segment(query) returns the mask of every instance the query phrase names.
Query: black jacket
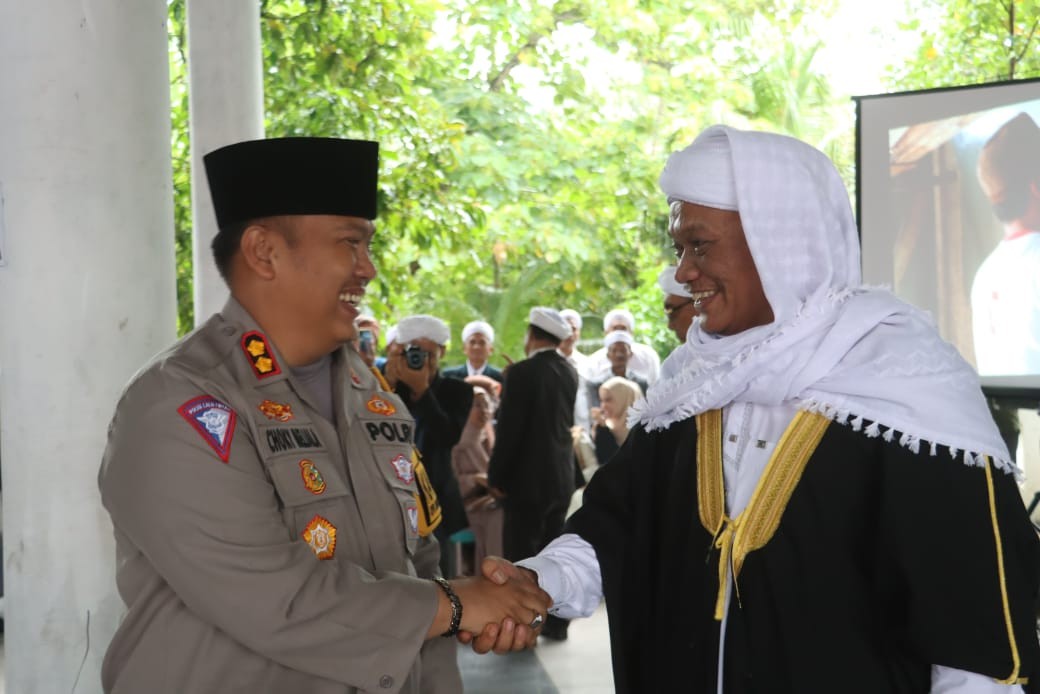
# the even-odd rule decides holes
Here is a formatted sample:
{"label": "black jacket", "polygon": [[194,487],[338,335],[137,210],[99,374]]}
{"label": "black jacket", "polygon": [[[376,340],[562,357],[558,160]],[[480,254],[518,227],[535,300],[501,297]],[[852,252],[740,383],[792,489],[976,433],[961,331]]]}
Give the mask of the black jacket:
{"label": "black jacket", "polygon": [[460,438],[472,405],[473,391],[470,385],[456,379],[442,378],[439,374],[421,398],[413,403],[411,389],[400,381],[394,390],[405,402],[416,421],[415,442],[442,509],[442,533],[450,534],[468,526],[457,481],[451,465],[451,450]]}
{"label": "black jacket", "polygon": [[[462,365],[445,369],[441,373],[446,378],[451,378],[460,380],[464,380],[469,375],[466,363]],[[483,374],[501,384],[504,382],[502,372],[488,363],[484,370]]]}
{"label": "black jacket", "polygon": [[489,480],[491,485],[506,492],[506,505],[516,504],[540,506],[569,497],[575,489],[574,458],[571,430],[579,376],[573,366],[555,350],[548,350],[512,365],[507,371],[498,417],[495,446],[489,465]]}

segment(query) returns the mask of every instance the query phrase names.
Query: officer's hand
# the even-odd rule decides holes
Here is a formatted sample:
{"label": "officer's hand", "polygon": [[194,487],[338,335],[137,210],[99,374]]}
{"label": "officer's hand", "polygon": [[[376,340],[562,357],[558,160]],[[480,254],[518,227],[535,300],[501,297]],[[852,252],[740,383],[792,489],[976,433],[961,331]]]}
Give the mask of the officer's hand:
{"label": "officer's hand", "polygon": [[[452,584],[463,605],[462,628],[472,634],[481,634],[474,641],[474,650],[481,653],[493,648],[498,653],[521,649],[534,645],[538,629],[530,625],[542,623],[552,602],[550,597],[543,591],[527,575],[522,578],[507,580],[499,585],[484,577],[456,579]],[[490,624],[498,624],[498,631],[487,629]],[[509,573],[504,569],[499,575]]]}

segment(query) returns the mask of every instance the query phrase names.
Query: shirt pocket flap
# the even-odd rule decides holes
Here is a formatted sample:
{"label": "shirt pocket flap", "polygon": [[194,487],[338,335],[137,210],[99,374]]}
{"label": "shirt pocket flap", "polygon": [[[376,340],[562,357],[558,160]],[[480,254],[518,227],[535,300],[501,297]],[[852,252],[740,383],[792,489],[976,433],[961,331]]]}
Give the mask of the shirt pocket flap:
{"label": "shirt pocket flap", "polygon": [[327,455],[297,455],[270,463],[269,470],[283,504],[287,507],[300,506],[320,501],[349,495],[349,491]]}

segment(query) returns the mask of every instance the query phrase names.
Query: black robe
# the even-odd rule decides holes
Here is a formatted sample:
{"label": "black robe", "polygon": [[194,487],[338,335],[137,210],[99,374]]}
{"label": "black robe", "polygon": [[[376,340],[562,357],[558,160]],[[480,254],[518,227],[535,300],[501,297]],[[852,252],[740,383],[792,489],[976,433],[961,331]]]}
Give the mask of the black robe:
{"label": "black robe", "polygon": [[[1026,692],[1040,691],[1040,660],[1036,624],[1040,547],[1013,477],[992,469],[995,514],[991,514],[986,470],[952,458],[943,446],[931,457],[926,443],[919,453],[832,423],[808,462],[770,541],[745,559],[728,612],[724,677],[726,694],[847,694],[928,693],[933,663],[1005,680],[1013,669],[995,542],[994,516],[999,527],[1008,607]],[[697,426],[693,417],[651,434],[637,427],[612,461],[598,471],[586,490],[582,508],[569,520],[566,532],[577,533],[594,546],[601,567],[610,628],[616,691],[620,693],[681,692],[715,694],[720,623],[714,619],[720,552],[699,519],[696,462]]]}

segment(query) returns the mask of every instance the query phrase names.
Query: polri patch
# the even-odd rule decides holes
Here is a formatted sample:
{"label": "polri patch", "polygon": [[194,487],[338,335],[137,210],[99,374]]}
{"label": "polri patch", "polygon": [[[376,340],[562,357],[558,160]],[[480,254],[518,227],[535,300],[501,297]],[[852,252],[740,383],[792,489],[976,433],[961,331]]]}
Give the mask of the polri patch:
{"label": "polri patch", "polygon": [[404,455],[398,454],[390,462],[396,477],[407,484],[411,484],[414,480],[414,471],[412,463]]}
{"label": "polri patch", "polygon": [[258,409],[269,419],[285,422],[291,421],[295,417],[290,404],[277,403],[269,399],[265,399],[258,405]]}
{"label": "polri patch", "polygon": [[386,416],[390,416],[396,413],[396,408],[393,404],[377,395],[373,395],[366,404],[367,409],[373,413]]}
{"label": "polri patch", "polygon": [[264,378],[280,374],[281,370],[263,334],[258,331],[250,331],[243,335],[241,345],[244,352],[249,359],[254,372],[258,378]]}
{"label": "polri patch", "polygon": [[302,532],[303,539],[311,548],[319,560],[325,560],[333,557],[336,545],[336,528],[326,519],[316,514]]}
{"label": "polri patch", "polygon": [[177,409],[180,414],[203,438],[213,449],[224,463],[228,462],[230,450],[237,419],[236,412],[224,403],[208,395],[203,395],[188,401]]}
{"label": "polri patch", "polygon": [[320,495],[326,490],[326,484],[320,472],[310,460],[303,459],[299,463],[301,470],[301,475],[305,486],[308,491],[315,495]]}

